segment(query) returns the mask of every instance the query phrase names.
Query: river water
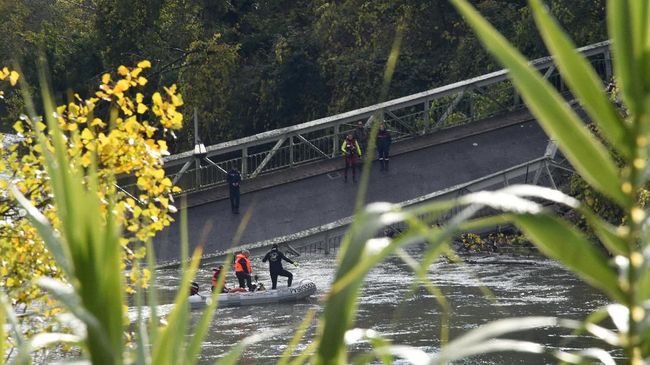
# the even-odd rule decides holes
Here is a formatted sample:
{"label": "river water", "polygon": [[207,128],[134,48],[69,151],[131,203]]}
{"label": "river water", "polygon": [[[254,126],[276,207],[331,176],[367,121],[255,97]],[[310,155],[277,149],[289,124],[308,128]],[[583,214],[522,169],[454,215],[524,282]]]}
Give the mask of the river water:
{"label": "river water", "polygon": [[[488,322],[503,318],[529,316],[552,316],[581,320],[598,307],[607,304],[607,299],[554,262],[537,256],[492,255],[467,257],[468,264],[456,264],[441,260],[433,264],[429,271],[429,278],[444,294],[452,309],[450,320],[451,339]],[[202,348],[200,364],[211,364],[237,343],[252,334],[268,333],[276,328],[281,330],[269,338],[250,346],[244,353],[240,364],[263,364],[274,363],[286,348],[308,311],[314,308],[318,314],[323,313],[323,300],[333,279],[335,263],[334,254],[298,258],[301,267],[289,269],[294,273],[294,283],[306,278],[314,281],[318,288],[317,295],[300,303],[218,309]],[[374,329],[395,343],[413,346],[433,354],[440,349],[440,329],[443,313],[435,298],[422,288],[411,291],[409,286],[413,281],[413,274],[398,258],[391,258],[369,273],[360,295],[356,327]],[[555,348],[574,350],[600,344],[588,337],[571,335],[570,330],[546,329],[524,333],[518,333],[510,338],[533,341]],[[538,355],[501,353],[471,358],[457,363],[470,364],[537,364],[556,363],[551,358]],[[158,273],[161,302],[171,302],[179,279],[178,270],[168,269]],[[203,292],[209,291],[212,264],[201,269],[197,277]],[[252,264],[269,288],[270,282],[265,265],[256,257]],[[316,325],[314,321],[297,350],[305,349],[315,331]],[[349,347],[351,357],[370,348],[365,343]],[[421,253],[421,247],[410,248],[409,253],[416,257]],[[192,317],[195,322],[200,316],[200,311],[192,311]],[[162,305],[163,311],[169,311],[171,305]],[[286,285],[284,278],[280,278],[279,285]],[[229,279],[230,287],[237,280]]]}

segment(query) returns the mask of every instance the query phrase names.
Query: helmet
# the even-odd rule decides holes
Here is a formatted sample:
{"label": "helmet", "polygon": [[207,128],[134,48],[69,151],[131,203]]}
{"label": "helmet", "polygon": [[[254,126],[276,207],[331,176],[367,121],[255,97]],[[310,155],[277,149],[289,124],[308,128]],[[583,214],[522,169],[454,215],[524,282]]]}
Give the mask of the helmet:
{"label": "helmet", "polygon": [[248,257],[250,255],[250,251],[246,249],[245,249],[241,251],[242,254]]}

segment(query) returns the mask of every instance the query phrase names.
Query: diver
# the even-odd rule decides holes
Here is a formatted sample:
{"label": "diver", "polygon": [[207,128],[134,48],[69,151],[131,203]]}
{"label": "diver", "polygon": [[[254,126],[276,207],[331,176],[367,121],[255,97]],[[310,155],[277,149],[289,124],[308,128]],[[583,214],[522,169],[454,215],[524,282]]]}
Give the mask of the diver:
{"label": "diver", "polygon": [[278,248],[278,244],[273,244],[271,250],[267,252],[262,261],[264,262],[269,261],[269,267],[272,284],[272,289],[276,289],[277,285],[277,280],[278,276],[283,276],[288,278],[287,282],[287,286],[291,287],[293,277],[292,273],[284,269],[282,265],[282,259],[292,264],[296,267],[298,267],[298,263],[295,262],[285,256]]}

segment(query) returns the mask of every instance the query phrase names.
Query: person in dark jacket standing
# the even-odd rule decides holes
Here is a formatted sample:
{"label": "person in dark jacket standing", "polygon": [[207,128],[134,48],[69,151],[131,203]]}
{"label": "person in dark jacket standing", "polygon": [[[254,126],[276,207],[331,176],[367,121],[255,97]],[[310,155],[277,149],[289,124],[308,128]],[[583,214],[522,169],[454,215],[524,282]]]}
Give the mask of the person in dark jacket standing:
{"label": "person in dark jacket standing", "polygon": [[367,144],[368,134],[363,122],[362,121],[358,121],[357,126],[354,131],[352,136],[356,139],[360,146],[362,155],[366,155],[367,149]]}
{"label": "person in dark jacket standing", "polygon": [[229,170],[227,177],[227,180],[229,188],[229,193],[231,205],[231,210],[233,214],[239,214],[240,192],[240,188],[241,176],[238,170],[234,167]]}
{"label": "person in dark jacket standing", "polygon": [[379,126],[379,130],[376,139],[376,143],[377,147],[378,157],[381,167],[381,171],[388,171],[389,167],[389,151],[392,140],[390,134],[383,123]]}
{"label": "person in dark jacket standing", "polygon": [[287,285],[289,287],[291,287],[293,277],[292,273],[284,269],[282,265],[282,259],[292,264],[297,267],[298,264],[285,256],[278,248],[278,244],[273,244],[271,250],[267,252],[262,261],[265,262],[269,261],[269,267],[272,284],[272,289],[276,289],[277,285],[277,280],[278,276],[283,276],[288,278]]}
{"label": "person in dark jacket standing", "polygon": [[250,253],[248,250],[242,250],[241,253],[236,256],[234,265],[235,269],[236,276],[238,280],[240,288],[248,287],[249,291],[254,291],[254,287],[252,284],[251,276],[252,272],[252,267],[249,259]]}
{"label": "person in dark jacket standing", "polygon": [[347,177],[348,169],[352,167],[353,182],[356,182],[356,168],[357,158],[361,156],[361,150],[357,141],[350,132],[343,142],[341,147],[341,151],[345,158],[344,182],[347,182]]}

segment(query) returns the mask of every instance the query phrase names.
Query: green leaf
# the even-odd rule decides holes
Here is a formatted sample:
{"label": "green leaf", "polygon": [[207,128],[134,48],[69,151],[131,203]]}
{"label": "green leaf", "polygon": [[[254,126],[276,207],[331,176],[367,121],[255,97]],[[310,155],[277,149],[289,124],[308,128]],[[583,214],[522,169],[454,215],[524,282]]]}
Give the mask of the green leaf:
{"label": "green leaf", "polygon": [[103,330],[99,321],[95,316],[84,307],[80,298],[72,286],[63,283],[57,280],[47,277],[42,277],[37,280],[37,284],[65,306],[71,313],[86,325],[89,335],[96,335],[96,341],[106,348],[110,348],[110,346],[106,331]]}
{"label": "green leaf", "polygon": [[505,38],[477,13],[475,9],[464,0],[452,0],[453,3],[465,17],[486,48],[509,70],[512,81],[520,92],[530,110],[549,135],[557,141],[565,155],[586,181],[621,205],[627,207],[631,205],[630,199],[621,191],[617,168],[604,146],[595,139],[586,128],[584,124],[566,102],[548,82],[531,66],[527,63],[526,59],[509,44]]}
{"label": "green leaf", "polygon": [[614,269],[609,266],[607,258],[589,241],[581,233],[564,221],[556,217],[544,214],[540,215],[514,215],[513,220],[526,234],[544,254],[562,263],[585,280],[591,285],[602,290],[614,299],[623,302],[625,297],[618,285],[617,275]]}
{"label": "green leaf", "polygon": [[643,100],[643,89],[640,78],[641,66],[638,62],[634,39],[640,39],[639,34],[634,32],[629,4],[629,0],[609,0],[607,5],[608,15],[608,29],[612,40],[613,60],[616,75],[619,80],[619,87],[622,93],[622,98],[630,110],[631,114],[638,115],[643,110],[640,101]]}
{"label": "green leaf", "polygon": [[602,81],[585,58],[577,51],[575,46],[550,15],[547,9],[540,0],[531,0],[531,5],[536,22],[546,45],[555,59],[562,76],[594,122],[603,130],[603,134],[617,150],[627,157],[632,156],[632,143],[629,132],[619,114],[609,100],[604,90]]}
{"label": "green leaf", "polygon": [[544,199],[558,204],[562,204],[576,210],[583,215],[601,241],[612,253],[619,254],[626,254],[629,249],[625,240],[617,234],[615,227],[603,220],[578,200],[563,193],[557,190],[551,189],[544,187],[529,185],[513,185],[500,190],[500,192],[515,195],[519,197],[532,197]]}
{"label": "green leaf", "polygon": [[628,243],[617,232],[615,227],[603,220],[586,207],[582,207],[578,211],[583,215],[589,224],[594,230],[594,232],[601,242],[612,254],[619,255],[627,255],[629,248]]}

